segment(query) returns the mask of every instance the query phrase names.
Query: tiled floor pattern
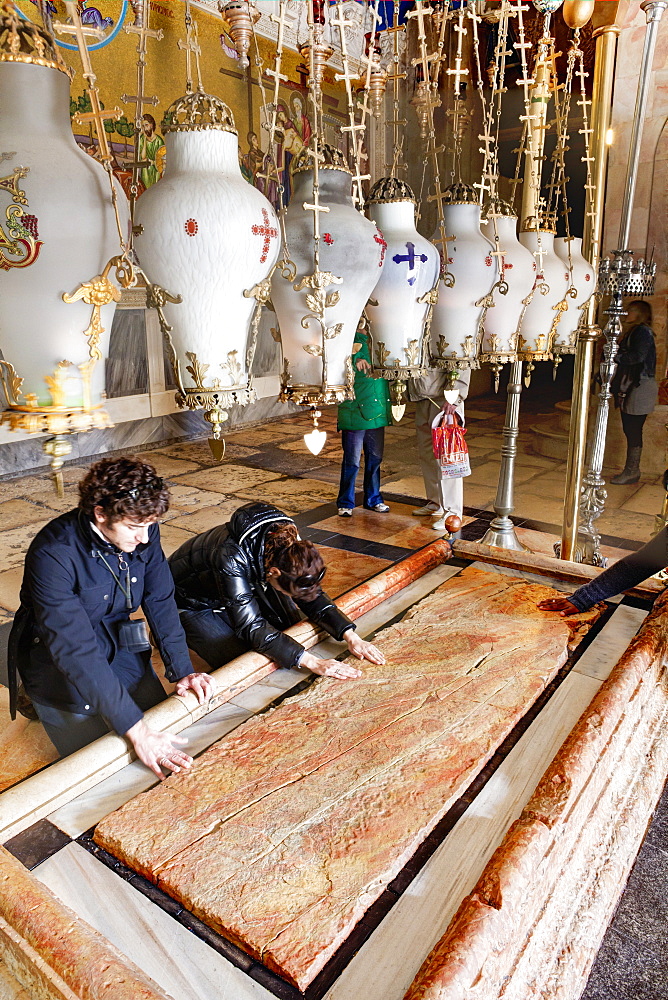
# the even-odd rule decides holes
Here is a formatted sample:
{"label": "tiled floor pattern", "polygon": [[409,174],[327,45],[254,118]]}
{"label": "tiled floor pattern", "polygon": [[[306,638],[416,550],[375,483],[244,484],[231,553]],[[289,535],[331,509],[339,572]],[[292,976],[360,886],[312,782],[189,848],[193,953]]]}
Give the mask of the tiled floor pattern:
{"label": "tiled floor pattern", "polygon": [[[243,502],[261,499],[273,502],[296,518],[302,534],[322,546],[328,561],[327,590],[335,597],[412,550],[440,537],[426,521],[410,516],[416,500],[424,496],[409,413],[399,426],[387,429],[383,485],[392,509],[389,515],[373,515],[358,508],[350,521],[337,518],[335,502],[339,475],[340,445],[335,430],[335,409],[329,408],[320,423],[330,434],[324,451],[314,458],[307,453],[301,436],[309,427],[306,417],[293,417],[263,428],[245,429],[227,436],[227,459],[221,466],[214,462],[205,441],[169,446],[145,454],[169,484],[173,504],[162,527],[163,546],[168,554],[190,536],[223,521]],[[76,483],[85,469],[65,468],[66,496],[58,499],[46,476],[29,476],[0,483],[0,646],[17,607],[23,557],[31,538],[50,518],[76,504]],[[530,453],[528,433],[520,433],[514,516],[520,538],[529,549],[548,553],[559,536],[565,464]],[[467,411],[473,473],[464,486],[467,511],[462,537],[481,538],[490,520],[498,476],[504,401],[494,398],[473,400]],[[663,493],[658,480],[625,487],[609,487],[607,509],[599,524],[607,536],[605,553],[615,559],[651,536],[655,513],[660,509]],[[207,724],[221,735],[304,678],[297,672],[295,677],[272,675]],[[620,929],[611,928],[592,978],[588,1000],[607,1000],[608,996],[668,997],[668,985],[664,992],[606,993],[603,974],[618,963],[633,980],[627,953],[619,941],[631,941],[628,922]],[[14,754],[4,767],[19,777],[49,759],[49,747],[37,747],[37,761],[34,735],[26,725],[14,742]],[[337,985],[331,993],[332,1000],[359,994],[360,982],[349,992]],[[0,724],[9,736],[7,711],[0,702]],[[268,996],[258,985],[259,992],[244,992],[243,996]],[[11,772],[0,777],[6,784],[11,782]],[[640,951],[649,947],[640,935]],[[668,828],[665,818],[656,821]]]}

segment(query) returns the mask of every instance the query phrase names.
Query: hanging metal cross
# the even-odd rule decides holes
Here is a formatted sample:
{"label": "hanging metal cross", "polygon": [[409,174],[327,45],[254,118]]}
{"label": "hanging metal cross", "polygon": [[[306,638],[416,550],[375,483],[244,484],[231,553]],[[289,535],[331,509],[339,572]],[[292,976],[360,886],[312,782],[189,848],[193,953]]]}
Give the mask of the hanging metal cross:
{"label": "hanging metal cross", "polygon": [[74,119],[76,123],[93,122],[97,138],[99,157],[103,162],[111,163],[112,157],[105,128],[105,121],[120,119],[122,112],[118,107],[110,111],[103,110],[96,84],[96,76],[93,71],[86,40],[88,38],[99,40],[106,36],[103,30],[82,24],[78,3],[73,0],[65,0],[65,6],[72,23],[52,22],[55,33],[75,36],[83,68],[83,76],[86,81],[88,94],[92,111],[75,114]]}
{"label": "hanging metal cross", "polygon": [[[393,261],[399,264],[403,262],[408,262],[408,272],[414,271],[416,261],[420,261],[424,263],[428,262],[428,256],[424,254],[416,254],[414,244],[409,241],[405,243],[408,254],[404,255],[397,254],[392,257]],[[416,282],[417,274],[408,277],[408,282],[411,286]]]}
{"label": "hanging metal cross", "polygon": [[251,230],[254,235],[260,235],[264,237],[264,240],[260,262],[264,263],[267,259],[271,243],[271,239],[278,238],[279,233],[277,228],[270,225],[269,213],[264,207],[262,210],[263,223],[252,225]]}
{"label": "hanging metal cross", "polygon": [[136,17],[133,24],[124,26],[124,32],[138,36],[136,51],[138,55],[137,62],[137,93],[133,95],[123,94],[120,99],[125,103],[135,103],[135,137],[133,161],[129,165],[133,171],[130,189],[130,206],[131,218],[134,219],[134,208],[139,188],[139,170],[150,165],[148,160],[140,160],[139,153],[144,111],[145,105],[156,106],[159,100],[157,96],[146,96],[144,91],[147,45],[149,39],[162,40],[163,30],[149,28],[150,8],[149,0],[140,0],[132,4]]}
{"label": "hanging metal cross", "polygon": [[198,91],[203,91],[201,76],[199,59],[201,52],[201,48],[198,41],[198,27],[197,22],[193,19],[190,8],[190,0],[186,0],[185,18],[186,34],[186,41],[179,39],[177,43],[179,49],[186,51],[186,92],[191,94],[193,90],[192,83],[192,56],[195,55],[195,65],[197,76]]}

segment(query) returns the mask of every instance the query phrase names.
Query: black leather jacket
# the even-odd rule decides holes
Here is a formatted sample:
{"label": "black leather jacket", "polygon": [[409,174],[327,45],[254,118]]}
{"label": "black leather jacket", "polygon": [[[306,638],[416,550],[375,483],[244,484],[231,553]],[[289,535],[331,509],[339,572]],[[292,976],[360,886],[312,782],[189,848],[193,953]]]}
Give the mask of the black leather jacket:
{"label": "black leather jacket", "polygon": [[275,589],[265,581],[264,548],[266,535],[283,523],[293,523],[292,519],[273,506],[265,503],[249,503],[236,510],[228,523],[219,525],[187,541],[172,554],[168,561],[176,586],[176,599],[179,610],[224,609],[235,633],[253,649],[268,656],[281,667],[293,667],[299,663],[304,647],[282,631],[300,620],[300,613],[339,640],[354,625],[321,590],[313,601],[293,600]]}

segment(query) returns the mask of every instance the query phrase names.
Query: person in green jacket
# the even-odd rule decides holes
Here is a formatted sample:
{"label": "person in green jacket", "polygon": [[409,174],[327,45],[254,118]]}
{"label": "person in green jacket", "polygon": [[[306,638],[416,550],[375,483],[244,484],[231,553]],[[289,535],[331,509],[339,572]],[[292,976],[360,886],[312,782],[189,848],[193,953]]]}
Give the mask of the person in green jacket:
{"label": "person in green jacket", "polygon": [[382,378],[374,378],[371,374],[371,362],[368,333],[358,328],[353,349],[352,361],[355,371],[354,387],[355,399],[342,402],[338,409],[338,428],[341,432],[343,453],[339,491],[337,503],[339,517],[351,517],[355,506],[355,484],[363,449],[365,462],[363,487],[365,509],[385,514],[391,508],[383,502],[380,490],[380,468],[384,445],[384,430],[392,421],[388,382]]}

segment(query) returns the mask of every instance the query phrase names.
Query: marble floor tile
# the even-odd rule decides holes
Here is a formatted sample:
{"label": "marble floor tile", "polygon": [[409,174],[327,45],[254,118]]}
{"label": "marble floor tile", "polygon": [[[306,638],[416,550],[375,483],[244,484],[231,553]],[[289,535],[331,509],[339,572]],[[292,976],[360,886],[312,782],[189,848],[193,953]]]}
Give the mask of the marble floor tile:
{"label": "marble floor tile", "polygon": [[512,515],[513,519],[529,519],[556,525],[561,525],[563,518],[563,504],[561,498],[556,499],[547,498],[528,491],[519,486],[515,491],[515,508]]}
{"label": "marble floor tile", "polygon": [[74,842],[34,869],[33,874],[84,920],[102,934],[175,1000],[263,1000],[273,1000],[271,994],[224,958]]}
{"label": "marble floor tile", "polygon": [[197,534],[228,521],[230,516],[240,506],[243,501],[228,497],[215,506],[207,506],[202,509],[188,513],[184,511],[169,521],[169,525],[182,530]]}
{"label": "marble floor tile", "polygon": [[6,624],[14,619],[13,613],[6,609],[0,607],[0,625]]}
{"label": "marble floor tile", "polygon": [[238,464],[228,464],[224,463],[212,468],[191,473],[178,477],[174,477],[174,482],[182,485],[191,486],[226,494],[252,488],[259,484],[266,483],[279,478],[279,473],[261,469],[251,468]]}
{"label": "marble floor tile", "polygon": [[0,606],[5,609],[13,612],[17,611],[20,603],[19,596],[19,592],[23,576],[23,566],[17,566],[0,573]]}
{"label": "marble floor tile", "polygon": [[[495,488],[498,484],[501,466],[499,462],[490,461],[479,465],[473,462],[472,467],[471,476],[466,478],[469,482],[479,486],[489,486]],[[537,474],[537,470],[532,467],[516,467],[515,472],[515,483],[523,483],[532,478]]]}
{"label": "marble floor tile", "polygon": [[[658,485],[645,485],[635,489],[631,496],[621,505],[622,510],[627,510],[643,514],[654,515],[660,512],[665,495],[665,491]],[[609,498],[620,490],[631,489],[631,487],[617,487],[611,486],[608,490]],[[0,520],[2,516],[2,508],[0,508]]]}
{"label": "marble floor tile", "polygon": [[610,619],[575,664],[574,671],[601,681],[606,680],[615,665],[626,649],[632,637],[637,633],[648,613],[644,610],[620,604],[615,610]]}
{"label": "marble floor tile", "polygon": [[327,573],[323,582],[323,586],[327,594],[334,599],[364,581],[375,575],[391,564],[389,561],[372,556],[331,547],[319,544],[318,548],[322,555],[327,566]]}
{"label": "marble floor tile", "polygon": [[29,721],[19,714],[13,722],[10,718],[9,709],[9,694],[6,687],[0,687],[0,792],[40,769],[58,758],[58,754],[39,722]]}
{"label": "marble floor tile", "polygon": [[[599,531],[606,534],[637,541],[646,542],[655,534],[655,517],[648,514],[643,514],[625,510],[616,510],[607,508],[597,522]],[[659,514],[661,507],[661,501],[657,496],[657,507],[655,513]]]}
{"label": "marble floor tile", "polygon": [[166,556],[170,556],[177,548],[187,540],[192,537],[193,531],[184,530],[180,527],[175,527],[171,521],[160,525],[160,531],[161,545]]}
{"label": "marble floor tile", "polygon": [[18,527],[5,532],[0,530],[0,566],[6,570],[12,567],[22,567],[27,549],[30,543],[39,530],[53,518],[55,512],[42,510],[41,514],[44,519],[36,522]]}
{"label": "marble floor tile", "polygon": [[379,514],[357,507],[351,518],[342,518],[336,515],[319,522],[313,526],[323,530],[330,530],[348,536],[367,539],[374,541],[383,541],[403,530],[414,527],[415,518],[401,514],[396,514],[392,511],[385,514]]}
{"label": "marble floor tile", "polygon": [[[407,548],[419,548],[433,541],[442,535],[443,531],[436,532],[431,525],[437,520],[427,517],[412,517],[413,524],[384,540],[386,544],[394,545]],[[465,515],[462,519],[462,527],[475,519]]]}
{"label": "marble floor tile", "polygon": [[381,481],[384,490],[390,493],[400,494],[419,499],[426,499],[426,493],[423,479],[421,475],[417,474],[409,476],[399,476],[383,477]]}
{"label": "marble floor tile", "polygon": [[170,514],[174,509],[189,513],[199,509],[221,503],[221,493],[178,484],[169,484],[170,504]]}
{"label": "marble floor tile", "polygon": [[445,931],[464,896],[471,891],[490,857],[510,825],[521,812],[548,764],[599,687],[598,682],[588,677],[569,675],[457,824],[326,995],[327,1000],[401,1000],[426,956]]}
{"label": "marble floor tile", "polygon": [[185,459],[185,452],[183,458],[174,456],[162,451],[151,451],[146,453],[139,455],[140,458],[154,466],[158,475],[164,479],[170,480],[175,477],[186,473],[200,470],[201,466],[198,462]]}
{"label": "marble floor tile", "polygon": [[23,499],[12,499],[0,503],[0,531],[4,533],[16,528],[33,524],[44,520],[46,512],[42,507]]}
{"label": "marble floor tile", "polygon": [[[139,761],[134,761],[49,815],[48,820],[71,837],[76,838],[124,803],[157,783],[155,776]],[[184,750],[193,757],[244,722],[252,714],[248,710],[226,703],[180,733],[189,740]]]}

